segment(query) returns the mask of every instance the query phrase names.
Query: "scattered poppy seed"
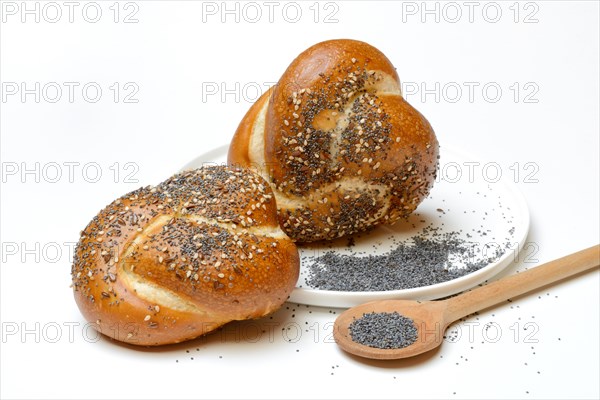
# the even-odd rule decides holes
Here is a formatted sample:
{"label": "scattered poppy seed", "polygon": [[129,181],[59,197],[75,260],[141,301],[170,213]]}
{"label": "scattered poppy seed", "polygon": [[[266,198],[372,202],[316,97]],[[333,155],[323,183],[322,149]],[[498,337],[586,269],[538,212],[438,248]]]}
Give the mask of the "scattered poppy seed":
{"label": "scattered poppy seed", "polygon": [[353,292],[362,291],[382,291],[406,289],[431,285],[452,280],[476,271],[500,258],[506,250],[499,246],[486,248],[486,256],[477,253],[478,243],[467,241],[461,238],[459,232],[439,233],[430,228],[406,241],[401,242],[391,251],[378,255],[337,254],[333,252],[328,252],[309,261],[307,271],[306,284],[315,289]]}

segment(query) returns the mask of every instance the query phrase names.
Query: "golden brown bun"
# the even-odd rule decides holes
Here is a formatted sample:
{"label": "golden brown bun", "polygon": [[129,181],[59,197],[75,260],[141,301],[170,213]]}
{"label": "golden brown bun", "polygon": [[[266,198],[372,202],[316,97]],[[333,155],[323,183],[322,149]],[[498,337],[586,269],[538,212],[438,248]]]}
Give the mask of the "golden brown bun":
{"label": "golden brown bun", "polygon": [[391,62],[377,49],[365,43],[352,40],[333,40],[320,43],[303,52],[289,66],[275,87],[260,98],[251,108],[242,121],[231,143],[228,157],[231,164],[254,168],[271,184],[277,201],[279,221],[283,229],[293,240],[306,242],[324,239],[331,239],[364,230],[381,223],[392,223],[409,215],[428,194],[435,180],[438,158],[438,142],[428,121],[402,98],[399,79]]}
{"label": "golden brown bun", "polygon": [[99,331],[117,340],[136,345],[157,345],[181,342],[205,334],[230,321],[261,317],[274,311],[283,304],[294,287],[299,273],[299,258],[296,246],[279,227],[276,217],[276,204],[271,190],[264,180],[250,171],[220,166],[203,168],[176,175],[157,186],[138,189],[113,202],[96,216],[85,229],[76,248],[72,275],[75,299],[85,318],[94,323]]}

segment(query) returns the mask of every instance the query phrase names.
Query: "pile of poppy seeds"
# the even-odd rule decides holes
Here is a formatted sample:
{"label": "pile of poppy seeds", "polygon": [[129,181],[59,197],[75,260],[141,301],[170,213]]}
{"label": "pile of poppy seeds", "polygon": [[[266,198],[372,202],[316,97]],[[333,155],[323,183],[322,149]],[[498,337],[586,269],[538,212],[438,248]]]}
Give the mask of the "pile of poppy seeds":
{"label": "pile of poppy seeds", "polygon": [[506,251],[507,246],[492,246],[464,240],[458,232],[440,232],[439,228],[427,227],[419,234],[399,243],[389,252],[377,255],[340,254],[332,251],[311,259],[308,264],[306,282],[309,287],[322,290],[353,292],[401,290],[432,285],[452,280],[476,271],[493,262],[497,261]]}
{"label": "pile of poppy seeds", "polygon": [[401,315],[397,312],[387,313],[386,312],[378,313],[373,312],[365,314],[360,318],[354,320],[349,326],[350,335],[353,341],[360,344],[375,348],[384,349],[397,349],[406,347],[414,343],[417,339],[417,330],[413,320]]}

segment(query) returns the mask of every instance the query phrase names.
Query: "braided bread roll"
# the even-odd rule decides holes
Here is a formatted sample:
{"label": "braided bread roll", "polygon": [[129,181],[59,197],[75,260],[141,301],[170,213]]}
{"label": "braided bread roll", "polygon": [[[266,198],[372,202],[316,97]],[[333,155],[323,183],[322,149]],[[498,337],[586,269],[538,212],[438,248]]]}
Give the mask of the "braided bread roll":
{"label": "braided bread roll", "polygon": [[230,321],[261,317],[276,310],[285,302],[296,283],[299,272],[299,256],[295,245],[279,227],[276,217],[276,204],[271,190],[263,179],[249,171],[220,166],[204,168],[176,175],[157,186],[138,189],[113,202],[98,214],[85,229],[76,248],[72,274],[75,299],[85,318],[94,323],[99,331],[117,340],[136,345],[157,345],[181,342],[205,334]]}
{"label": "braided bread roll", "polygon": [[433,129],[425,118],[402,98],[399,78],[391,62],[377,49],[365,43],[352,40],[333,40],[316,44],[298,56],[286,70],[276,86],[264,94],[250,109],[241,122],[232,140],[228,156],[229,163],[256,169],[272,187],[276,198],[280,226],[293,240],[304,242],[335,238],[361,231],[382,223],[390,224],[409,215],[428,194],[437,174],[438,144]]}

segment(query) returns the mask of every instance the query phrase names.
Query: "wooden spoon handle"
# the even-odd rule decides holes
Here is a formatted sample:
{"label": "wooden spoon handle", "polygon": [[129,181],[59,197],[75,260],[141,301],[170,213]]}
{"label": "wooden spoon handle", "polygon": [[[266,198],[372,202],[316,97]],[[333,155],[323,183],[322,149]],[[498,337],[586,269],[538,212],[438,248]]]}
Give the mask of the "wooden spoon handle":
{"label": "wooden spoon handle", "polygon": [[591,269],[600,265],[600,244],[586,249],[517,274],[499,280],[446,300],[447,304],[446,315],[448,322],[453,322],[476,311],[486,308],[508,299],[525,293],[581,272]]}

